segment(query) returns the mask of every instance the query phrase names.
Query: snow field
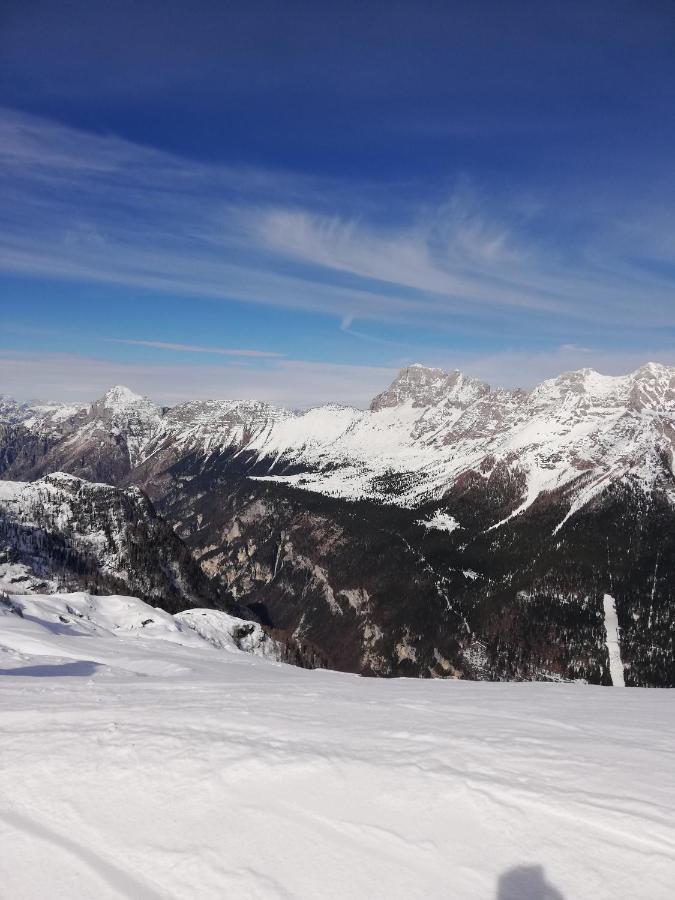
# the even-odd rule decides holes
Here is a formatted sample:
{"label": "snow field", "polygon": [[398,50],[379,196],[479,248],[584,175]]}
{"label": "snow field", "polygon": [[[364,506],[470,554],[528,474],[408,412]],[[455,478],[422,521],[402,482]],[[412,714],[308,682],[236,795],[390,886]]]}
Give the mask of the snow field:
{"label": "snow field", "polygon": [[[300,670],[240,652],[224,652],[133,598],[90,598],[85,594],[42,598],[17,597],[24,619],[4,606],[0,626],[0,895],[13,900],[99,898],[495,898],[499,900],[671,898],[675,879],[675,709],[672,692],[568,685],[365,679],[337,673]],[[219,623],[208,621],[211,636]]]}

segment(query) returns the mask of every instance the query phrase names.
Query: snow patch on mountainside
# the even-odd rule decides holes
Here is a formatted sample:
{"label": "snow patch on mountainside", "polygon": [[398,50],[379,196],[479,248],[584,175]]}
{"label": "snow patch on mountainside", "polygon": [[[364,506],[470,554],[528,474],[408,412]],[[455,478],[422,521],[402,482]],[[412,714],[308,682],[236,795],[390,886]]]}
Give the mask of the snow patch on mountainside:
{"label": "snow patch on mountainside", "polygon": [[22,490],[26,488],[28,482],[8,481],[0,481],[0,502],[14,502]]}
{"label": "snow patch on mountainside", "polygon": [[58,578],[44,574],[36,574],[35,569],[24,563],[15,561],[13,552],[5,548],[0,548],[0,593],[15,593],[19,594],[42,593],[52,593],[58,591]]}
{"label": "snow patch on mountainside", "polygon": [[444,531],[451,533],[462,526],[453,516],[440,511],[436,511],[431,518],[419,521],[425,528]]}
{"label": "snow patch on mountainside", "polygon": [[609,659],[610,673],[613,686],[618,687],[625,687],[624,672],[620,649],[620,633],[614,598],[608,594],[604,594],[603,601],[604,617],[607,647]]}

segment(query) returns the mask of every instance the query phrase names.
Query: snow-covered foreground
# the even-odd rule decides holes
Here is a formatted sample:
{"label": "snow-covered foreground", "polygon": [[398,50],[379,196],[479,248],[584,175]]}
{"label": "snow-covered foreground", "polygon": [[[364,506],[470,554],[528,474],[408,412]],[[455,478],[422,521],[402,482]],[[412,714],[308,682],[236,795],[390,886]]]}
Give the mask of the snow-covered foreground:
{"label": "snow-covered foreground", "polygon": [[501,900],[671,898],[675,881],[675,693],[663,690],[615,690],[578,685],[469,683],[453,681],[375,680],[328,672],[300,670],[238,651],[216,648],[196,632],[147,607],[155,621],[142,625],[117,598],[99,598],[88,608],[85,594],[74,598],[19,598],[25,617],[6,610],[0,617],[0,896],[11,898],[335,898],[490,898]]}

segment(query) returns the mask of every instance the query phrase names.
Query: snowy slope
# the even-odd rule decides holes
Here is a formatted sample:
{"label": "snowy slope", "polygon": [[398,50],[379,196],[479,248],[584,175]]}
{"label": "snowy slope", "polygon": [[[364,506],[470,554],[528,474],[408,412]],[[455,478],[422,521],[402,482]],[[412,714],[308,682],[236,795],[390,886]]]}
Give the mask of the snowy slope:
{"label": "snowy slope", "polygon": [[0,393],[0,421],[11,424],[21,421],[30,415],[28,404],[24,403],[19,403],[12,398]]}
{"label": "snowy slope", "polygon": [[172,617],[184,633],[188,628],[202,639],[216,648],[223,650],[239,650],[277,661],[281,661],[283,657],[278,644],[265,632],[261,625],[255,622],[239,619],[219,610],[205,609],[191,609],[176,614]]}
{"label": "snowy slope", "polygon": [[282,660],[281,648],[258,624],[240,619],[219,611],[199,608],[172,615],[135,597],[123,595],[94,595],[84,592],[41,594],[10,594],[2,592],[0,598],[0,674],[7,674],[8,664],[37,663],[48,666],[56,659],[57,668],[67,664],[64,660],[86,661],[95,666],[136,673],[147,670],[147,652],[155,659],[157,642],[164,648],[167,643],[204,650],[214,649],[255,654],[276,661]]}
{"label": "snowy slope", "polygon": [[284,666],[243,653],[223,652],[157,609],[146,613],[128,598],[75,597],[17,598],[25,614],[0,613],[0,874],[1,896],[31,900],[224,898],[460,898],[464,900],[585,900],[668,900],[675,882],[675,709],[668,691],[611,691],[579,685],[474,683],[451,681],[378,680]]}
{"label": "snowy slope", "polygon": [[78,416],[83,416],[88,408],[86,404],[49,402],[42,402],[38,401],[19,403],[9,397],[0,394],[0,421],[10,424],[21,424],[30,429],[42,434],[58,434],[70,427],[74,427]]}
{"label": "snowy slope", "polygon": [[[272,478],[340,497],[381,496],[378,476],[413,473],[403,491],[390,500],[408,505],[442,496],[466,471],[479,471],[485,479],[499,464],[524,478],[519,512],[529,507],[543,492],[571,490],[570,516],[618,478],[632,477],[648,492],[665,471],[672,483],[675,433],[675,370],[651,363],[631,375],[612,379],[586,369],[545,382],[528,394],[520,391],[490,391],[485,385],[458,377],[440,400],[437,382],[428,395],[429,404],[392,388],[388,403],[377,397],[373,410],[335,437],[330,434],[320,447],[297,446],[293,453],[288,447],[286,455],[309,466],[310,474],[271,474]],[[254,438],[249,444],[261,456],[272,456],[280,447]],[[407,369],[399,376],[407,383]]]}

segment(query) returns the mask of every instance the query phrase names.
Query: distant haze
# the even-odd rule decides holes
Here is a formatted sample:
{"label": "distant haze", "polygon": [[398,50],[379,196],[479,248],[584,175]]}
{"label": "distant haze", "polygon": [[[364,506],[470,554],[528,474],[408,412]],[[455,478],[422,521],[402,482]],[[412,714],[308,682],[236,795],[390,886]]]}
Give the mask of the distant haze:
{"label": "distant haze", "polygon": [[[207,365],[180,366],[123,364],[66,354],[34,355],[0,354],[0,392],[21,401],[37,399],[61,401],[91,402],[103,394],[112,384],[121,383],[161,404],[170,405],[193,399],[257,399],[289,408],[305,408],[331,402],[366,408],[374,397],[388,386],[396,375],[398,368],[277,361],[263,368]],[[491,358],[461,361],[461,365],[446,367],[446,371],[456,368],[493,386],[531,388],[547,378],[555,377],[563,372],[590,367],[609,375],[627,374],[643,365],[649,359],[630,355],[600,358],[597,365],[588,365],[592,360],[585,351],[561,348],[560,353],[548,355],[505,354]],[[675,353],[668,358],[655,361],[675,365]]]}

